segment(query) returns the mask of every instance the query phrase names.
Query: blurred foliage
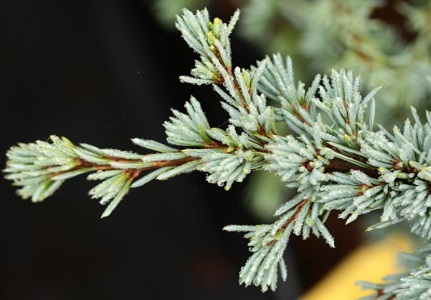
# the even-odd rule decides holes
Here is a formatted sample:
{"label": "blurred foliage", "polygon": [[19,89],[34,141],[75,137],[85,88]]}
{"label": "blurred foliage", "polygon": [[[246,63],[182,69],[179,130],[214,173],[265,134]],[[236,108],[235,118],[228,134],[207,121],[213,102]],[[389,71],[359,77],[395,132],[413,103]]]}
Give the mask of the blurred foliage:
{"label": "blurred foliage", "polygon": [[[316,73],[326,73],[332,69],[344,68],[353,70],[359,74],[366,74],[367,80],[363,82],[365,90],[377,86],[387,86],[391,85],[391,89],[383,89],[379,93],[379,98],[386,100],[378,106],[385,106],[383,120],[396,116],[401,118],[398,111],[406,111],[405,107],[422,104],[429,107],[425,100],[430,94],[430,84],[427,78],[431,73],[431,1],[412,0],[408,1],[387,1],[383,0],[369,1],[343,0],[285,0],[213,1],[191,0],[164,0],[154,2],[154,8],[160,21],[165,24],[173,24],[172,20],[183,6],[190,9],[199,8],[209,5],[228,5],[240,8],[242,14],[239,30],[244,37],[254,42],[266,53],[278,52],[292,57],[305,80],[309,79]],[[387,108],[391,109],[394,114],[387,114]]]}
{"label": "blurred foliage", "polygon": [[176,0],[178,1],[172,0],[160,0],[156,1],[146,1],[148,2],[152,2],[152,6],[156,16],[160,23],[168,27],[174,27],[176,15],[180,14],[182,9],[186,8],[190,10],[202,9],[210,3],[210,0]]}

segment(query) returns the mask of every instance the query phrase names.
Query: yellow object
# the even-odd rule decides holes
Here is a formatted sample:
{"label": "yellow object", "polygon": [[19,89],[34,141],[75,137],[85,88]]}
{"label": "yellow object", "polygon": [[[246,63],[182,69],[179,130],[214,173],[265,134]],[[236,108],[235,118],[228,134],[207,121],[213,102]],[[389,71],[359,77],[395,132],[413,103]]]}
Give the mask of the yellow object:
{"label": "yellow object", "polygon": [[390,274],[399,273],[403,271],[398,264],[397,256],[399,252],[413,252],[413,241],[407,236],[399,234],[394,234],[374,244],[368,244],[360,247],[354,251],[345,259],[340,263],[324,278],[320,282],[304,295],[299,298],[301,300],[353,300],[373,293],[369,290],[364,290],[353,284],[358,280],[378,283],[382,283],[382,277]]}

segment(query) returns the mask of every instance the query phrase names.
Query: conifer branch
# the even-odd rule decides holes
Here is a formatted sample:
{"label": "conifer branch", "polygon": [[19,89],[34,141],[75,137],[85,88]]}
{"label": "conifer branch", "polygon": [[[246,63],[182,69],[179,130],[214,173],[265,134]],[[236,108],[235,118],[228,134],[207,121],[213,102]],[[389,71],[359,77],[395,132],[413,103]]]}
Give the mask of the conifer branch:
{"label": "conifer branch", "polygon": [[[241,182],[254,170],[264,170],[274,173],[290,188],[296,189],[296,195],[284,203],[275,213],[276,220],[271,224],[253,226],[233,225],[224,227],[226,231],[244,232],[252,255],[240,272],[240,284],[261,286],[262,291],[276,290],[279,270],[282,280],[286,279],[287,271],[283,255],[292,234],[307,238],[311,235],[322,236],[329,246],[334,247],[334,239],[324,224],[330,213],[335,210],[348,224],[362,215],[377,210],[381,211],[380,223],[370,226],[369,230],[386,227],[402,221],[408,221],[412,232],[426,239],[431,239],[431,113],[427,111],[425,124],[420,119],[416,111],[412,108],[413,123],[407,119],[402,130],[396,127],[390,132],[381,127],[375,128],[374,121],[376,88],[363,98],[360,92],[360,79],[350,71],[340,70],[324,76],[317,75],[307,90],[303,83],[295,83],[291,58],[284,59],[278,54],[266,58],[248,69],[232,67],[229,37],[239,17],[238,11],[228,24],[217,18],[211,22],[207,10],[192,12],[185,10],[177,19],[177,26],[186,42],[200,56],[190,77],[184,76],[180,78],[183,82],[195,84],[212,84],[229,116],[227,129],[211,127],[198,100],[192,97],[185,104],[185,113],[172,109],[172,116],[164,124],[167,144],[136,138],[131,142],[154,152],[145,154],[109,149],[102,149],[86,144],[75,145],[65,138],[51,136],[51,143],[42,141],[12,147],[9,151],[5,177],[19,187],[18,194],[35,202],[41,201],[54,193],[66,179],[89,173],[86,179],[103,181],[90,190],[91,196],[108,205],[102,217],[110,215],[130,189],[142,186],[153,180],[165,180],[177,175],[197,171],[207,173],[207,182],[217,184],[229,190],[235,182]],[[413,295],[427,299],[431,285],[428,281],[428,256],[419,256],[422,266],[408,273],[392,279],[393,285],[363,285],[377,290],[376,299],[404,299]],[[291,134],[281,135],[277,133],[276,122],[284,122],[291,130]],[[267,105],[267,97],[277,102],[276,106]],[[426,288],[416,287],[418,283],[426,282]]]}
{"label": "conifer branch", "polygon": [[[21,187],[17,193],[25,199],[30,198],[34,202],[39,202],[52,195],[61,185],[67,179],[83,174],[93,173],[87,176],[87,180],[104,180],[90,191],[92,198],[100,199],[101,204],[110,203],[101,217],[107,217],[128,192],[132,188],[143,185],[143,180],[160,179],[173,172],[185,173],[199,163],[196,158],[189,157],[174,149],[158,143],[134,139],[135,143],[142,145],[151,143],[160,150],[167,150],[171,152],[162,152],[157,154],[141,155],[134,153],[111,149],[101,149],[85,144],[75,145],[64,137],[50,136],[51,143],[40,141],[28,144],[20,144],[10,149],[7,154],[8,159],[5,179],[14,180],[14,184]],[[139,179],[140,173],[152,171],[143,178]]]}

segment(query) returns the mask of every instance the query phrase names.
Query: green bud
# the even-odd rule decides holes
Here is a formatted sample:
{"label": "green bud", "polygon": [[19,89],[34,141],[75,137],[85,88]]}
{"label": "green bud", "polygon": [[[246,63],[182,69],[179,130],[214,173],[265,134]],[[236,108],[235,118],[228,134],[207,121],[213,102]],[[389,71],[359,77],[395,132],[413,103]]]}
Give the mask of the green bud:
{"label": "green bud", "polygon": [[278,230],[275,236],[276,241],[277,240],[280,240],[283,233],[283,230]]}
{"label": "green bud", "polygon": [[211,27],[212,27],[212,31],[217,39],[218,38],[220,37],[220,31],[222,24],[222,23],[221,19],[217,18],[215,18]]}
{"label": "green bud", "polygon": [[250,74],[247,70],[243,70],[242,74],[246,85],[249,89],[251,85],[251,81]]}
{"label": "green bud", "polygon": [[343,137],[345,142],[347,143],[351,142],[352,139],[351,138],[348,134],[344,134],[344,136]]}
{"label": "green bud", "polygon": [[207,34],[207,40],[209,45],[214,45],[216,38],[214,35],[212,31],[209,31]]}

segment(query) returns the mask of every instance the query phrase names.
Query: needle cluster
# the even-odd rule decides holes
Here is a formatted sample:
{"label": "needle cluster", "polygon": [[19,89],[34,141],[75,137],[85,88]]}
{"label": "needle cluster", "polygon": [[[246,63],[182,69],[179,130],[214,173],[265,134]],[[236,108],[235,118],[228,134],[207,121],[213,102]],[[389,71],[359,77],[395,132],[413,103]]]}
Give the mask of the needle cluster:
{"label": "needle cluster", "polygon": [[[134,138],[132,142],[152,152],[143,154],[111,149],[102,149],[86,144],[75,144],[65,138],[51,136],[51,142],[40,141],[14,146],[9,151],[5,177],[19,187],[19,196],[37,202],[51,196],[65,180],[86,173],[87,179],[102,181],[89,191],[91,196],[108,205],[102,217],[110,215],[130,189],[139,187],[153,180],[165,180],[177,175],[195,171],[206,173],[207,181],[229,190],[235,182],[241,182],[254,170],[263,170],[274,173],[290,188],[296,190],[296,195],[286,201],[275,213],[275,221],[271,224],[226,226],[223,230],[244,233],[251,255],[240,272],[240,284],[261,286],[262,291],[276,290],[279,273],[284,281],[288,273],[283,256],[292,233],[305,239],[312,235],[323,238],[329,246],[334,247],[336,242],[324,224],[330,213],[336,211],[347,223],[355,221],[359,216],[377,210],[381,213],[380,223],[370,226],[369,230],[385,227],[407,220],[413,232],[425,239],[431,239],[431,113],[427,112],[424,123],[412,107],[413,122],[407,119],[402,129],[395,127],[390,131],[374,124],[376,88],[364,97],[360,92],[360,78],[350,71],[334,70],[328,75],[317,75],[308,88],[302,83],[295,83],[291,58],[276,54],[265,58],[248,69],[233,66],[229,38],[239,17],[238,10],[228,24],[217,18],[210,20],[207,10],[192,12],[183,9],[183,14],[177,18],[177,27],[186,42],[199,56],[190,75],[179,77],[185,83],[212,85],[228,117],[226,129],[211,126],[199,101],[193,97],[185,103],[185,112],[172,110],[172,117],[163,124],[166,130],[166,145],[156,141]],[[416,258],[420,266],[403,275],[392,278],[389,285],[361,284],[376,291],[373,299],[406,299],[413,295],[418,299],[427,298],[431,287],[429,276],[429,251],[423,250]],[[290,130],[289,134],[278,134],[277,126],[283,122]]]}

